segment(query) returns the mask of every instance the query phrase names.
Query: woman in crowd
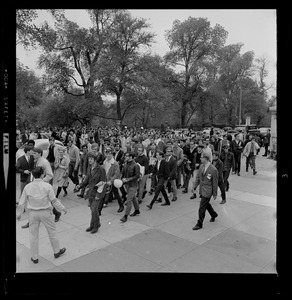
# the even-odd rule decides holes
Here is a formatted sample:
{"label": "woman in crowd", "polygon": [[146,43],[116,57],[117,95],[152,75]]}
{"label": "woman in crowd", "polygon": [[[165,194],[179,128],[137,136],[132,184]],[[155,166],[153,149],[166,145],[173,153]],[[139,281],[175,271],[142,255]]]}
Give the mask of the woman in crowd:
{"label": "woman in crowd", "polygon": [[54,178],[54,182],[57,186],[57,190],[56,197],[57,199],[63,187],[64,193],[63,197],[67,196],[67,189],[69,182],[69,176],[68,178],[69,170],[69,158],[67,154],[66,147],[58,147],[57,151],[57,155],[54,166],[55,168]]}

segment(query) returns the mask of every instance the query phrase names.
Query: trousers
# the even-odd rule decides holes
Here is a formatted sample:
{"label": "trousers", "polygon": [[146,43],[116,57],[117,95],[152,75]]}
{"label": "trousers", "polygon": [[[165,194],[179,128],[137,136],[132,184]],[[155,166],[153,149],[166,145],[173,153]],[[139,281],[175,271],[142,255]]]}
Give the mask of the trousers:
{"label": "trousers", "polygon": [[241,167],[241,153],[234,153],[235,167],[235,172],[240,173]]}
{"label": "trousers", "polygon": [[126,185],[127,193],[127,200],[125,202],[126,207],[125,214],[126,215],[128,216],[130,213],[132,206],[132,202],[135,210],[139,210],[139,206],[138,202],[136,198],[137,187],[136,186],[132,187],[127,187]]}
{"label": "trousers", "polygon": [[231,169],[226,169],[228,170],[223,170],[223,177],[225,186],[225,190],[228,190],[229,188],[229,183],[228,179],[230,174]]}
{"label": "trousers", "polygon": [[209,203],[211,198],[212,197],[208,198],[202,196],[200,203],[199,212],[199,218],[197,222],[198,225],[202,226],[205,216],[206,209],[207,210],[211,217],[216,217],[217,214],[216,213],[210,203]]}
{"label": "trousers", "polygon": [[138,189],[138,201],[142,201],[143,192],[144,192],[146,185],[147,178],[150,176],[147,174],[145,175],[140,179]]}
{"label": "trousers", "polygon": [[40,223],[43,223],[48,233],[49,239],[54,253],[58,253],[60,249],[59,242],[57,236],[56,228],[56,224],[54,220],[53,214],[51,209],[46,209],[42,210],[30,210],[29,217],[29,234],[30,244],[31,256],[33,259],[37,259],[39,254],[39,229]]}
{"label": "trousers", "polygon": [[159,178],[158,180],[157,187],[156,186],[154,197],[151,202],[150,205],[153,205],[157,199],[160,193],[161,192],[164,198],[166,203],[170,203],[170,202],[167,195],[165,188],[165,180],[163,178]]}
{"label": "trousers", "polygon": [[79,184],[78,175],[78,170],[75,171],[74,169],[75,167],[75,162],[71,162],[70,160],[69,167],[69,177],[75,185]]}
{"label": "trousers", "polygon": [[218,186],[220,190],[221,194],[222,200],[226,200],[226,198],[225,185],[223,180],[219,180],[221,181],[218,181]]}
{"label": "trousers", "polygon": [[89,201],[91,213],[91,217],[90,226],[92,229],[99,228],[100,226],[99,209],[99,204],[100,200],[98,199],[90,199]]}

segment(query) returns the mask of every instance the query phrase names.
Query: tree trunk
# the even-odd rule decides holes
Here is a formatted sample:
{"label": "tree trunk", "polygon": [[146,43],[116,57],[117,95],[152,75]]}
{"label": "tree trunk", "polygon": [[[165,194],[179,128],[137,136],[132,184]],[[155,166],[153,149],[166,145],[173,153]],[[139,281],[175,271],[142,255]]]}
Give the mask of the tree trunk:
{"label": "tree trunk", "polygon": [[117,107],[116,105],[117,111],[117,119],[121,121],[122,123],[122,119],[121,106],[120,99],[121,101],[120,97],[121,99],[121,94],[116,94],[117,98],[117,104],[116,102]]}
{"label": "tree trunk", "polygon": [[186,127],[187,123],[186,125],[187,121],[186,123],[187,117],[187,104],[185,103],[182,104],[181,115],[181,128],[182,128]]}

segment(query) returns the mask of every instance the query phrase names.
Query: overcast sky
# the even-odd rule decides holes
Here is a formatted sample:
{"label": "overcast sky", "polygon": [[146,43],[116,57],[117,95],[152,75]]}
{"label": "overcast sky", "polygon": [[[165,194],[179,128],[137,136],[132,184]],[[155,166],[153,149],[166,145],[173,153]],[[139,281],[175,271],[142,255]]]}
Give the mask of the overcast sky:
{"label": "overcast sky", "polygon": [[[129,10],[132,16],[145,18],[150,25],[150,31],[156,34],[155,42],[151,48],[151,53],[163,56],[169,49],[164,37],[165,31],[171,29],[174,20],[184,21],[191,17],[199,18],[200,17],[208,19],[212,28],[217,24],[221,25],[228,33],[226,45],[238,43],[243,43],[241,54],[250,51],[254,51],[256,59],[265,55],[269,59],[270,63],[268,67],[269,75],[266,81],[268,83],[276,83],[276,10],[261,10],[257,9],[241,10],[217,10],[207,10],[195,9],[197,10],[167,9],[163,10],[157,9],[142,9],[138,10]],[[38,51],[25,51],[22,46],[17,46],[17,56],[22,63],[32,69],[38,74],[42,74],[42,71],[36,69],[36,63],[39,53]],[[86,27],[92,26],[86,11],[79,10],[67,10],[66,13],[67,18],[79,24],[79,26]],[[52,19],[46,14],[42,14],[42,17],[38,20],[43,21]],[[271,91],[273,96],[276,92]]]}

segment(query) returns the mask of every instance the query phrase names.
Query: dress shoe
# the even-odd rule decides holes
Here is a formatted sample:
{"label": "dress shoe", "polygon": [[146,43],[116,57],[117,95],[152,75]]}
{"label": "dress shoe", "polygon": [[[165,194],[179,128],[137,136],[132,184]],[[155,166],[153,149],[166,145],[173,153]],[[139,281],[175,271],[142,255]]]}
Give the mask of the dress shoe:
{"label": "dress shoe", "polygon": [[150,209],[152,209],[152,205],[150,204],[145,206],[148,207]]}
{"label": "dress shoe", "polygon": [[162,198],[158,198],[155,202],[157,202],[161,203],[162,202]]}
{"label": "dress shoe", "polygon": [[62,250],[61,248],[59,252],[54,254],[54,257],[57,258],[64,253],[65,253],[66,249],[67,248],[62,248]]}
{"label": "dress shoe", "polygon": [[36,264],[40,261],[37,259],[36,259],[31,258],[31,261],[35,264]]}
{"label": "dress shoe", "polygon": [[253,175],[256,175],[257,173],[257,171],[255,170],[253,170]]}
{"label": "dress shoe", "polygon": [[20,227],[24,229],[29,228],[29,222],[24,225]]}
{"label": "dress shoe", "polygon": [[132,214],[129,215],[132,217],[140,214],[140,211],[139,210],[135,210]]}
{"label": "dress shoe", "polygon": [[84,231],[89,232],[93,229],[93,227],[89,227]]}
{"label": "dress shoe", "polygon": [[84,198],[84,195],[81,194],[77,194],[77,197]]}
{"label": "dress shoe", "polygon": [[172,200],[172,202],[177,201],[177,197],[174,197]]}
{"label": "dress shoe", "polygon": [[198,230],[202,228],[202,226],[198,224],[197,224],[191,229],[196,230]]}
{"label": "dress shoe", "polygon": [[188,193],[188,190],[185,189],[181,192],[184,193]]}
{"label": "dress shoe", "polygon": [[240,176],[240,173],[238,171],[237,175]]}
{"label": "dress shoe", "polygon": [[191,199],[195,199],[197,197],[196,194],[194,194],[189,198]]}
{"label": "dress shoe", "polygon": [[165,206],[170,205],[170,202],[164,202],[166,203],[162,203],[161,206]]}
{"label": "dress shoe", "polygon": [[223,201],[219,202],[219,204],[223,204],[226,203],[226,200],[221,200]]}
{"label": "dress shoe", "polygon": [[125,215],[119,220],[124,223],[125,222],[127,221],[127,216]]}
{"label": "dress shoe", "polygon": [[61,214],[62,213],[59,213],[55,215],[55,222],[58,222],[60,218]]}
{"label": "dress shoe", "polygon": [[120,206],[117,212],[119,213],[123,211],[124,210],[124,206]]}
{"label": "dress shoe", "polygon": [[216,213],[215,212],[215,216],[210,219],[210,222],[214,222],[216,217],[219,215]]}
{"label": "dress shoe", "polygon": [[97,228],[93,228],[90,232],[92,234],[96,233],[97,231],[98,233],[98,230],[100,226],[100,224]]}
{"label": "dress shoe", "polygon": [[63,197],[66,197],[67,195],[67,193],[65,193],[64,192]]}

